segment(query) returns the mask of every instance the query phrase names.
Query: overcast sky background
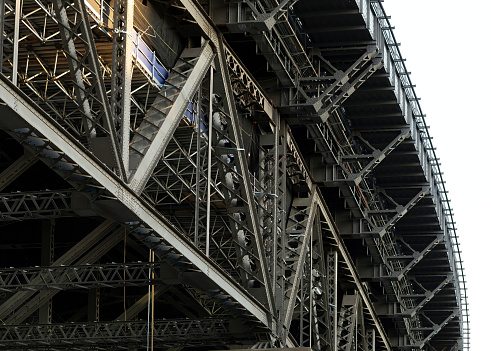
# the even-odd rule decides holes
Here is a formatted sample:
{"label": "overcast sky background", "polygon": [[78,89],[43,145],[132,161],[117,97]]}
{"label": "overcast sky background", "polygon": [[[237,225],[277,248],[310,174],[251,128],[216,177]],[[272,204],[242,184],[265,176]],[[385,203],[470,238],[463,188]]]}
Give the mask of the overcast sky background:
{"label": "overcast sky background", "polygon": [[491,171],[489,152],[491,148],[491,88],[491,28],[490,24],[491,2],[483,0],[458,1],[454,0],[385,0],[383,5],[391,21],[397,42],[401,43],[400,49],[411,77],[421,104],[437,154],[441,161],[441,168],[451,202],[462,252],[469,296],[471,335],[471,350],[490,350],[489,331],[491,280],[490,270],[491,254],[490,206],[491,194],[489,178]]}

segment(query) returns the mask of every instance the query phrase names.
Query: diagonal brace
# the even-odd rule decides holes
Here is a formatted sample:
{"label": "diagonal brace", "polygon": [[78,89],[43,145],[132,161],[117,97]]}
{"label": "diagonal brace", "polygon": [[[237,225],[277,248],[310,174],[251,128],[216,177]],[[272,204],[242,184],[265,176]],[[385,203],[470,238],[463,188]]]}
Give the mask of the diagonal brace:
{"label": "diagonal brace", "polygon": [[442,323],[438,325],[438,324],[433,325],[433,330],[424,340],[420,341],[415,345],[413,346],[416,348],[423,349],[424,346],[436,335],[448,324],[451,320],[459,315],[459,313],[457,310],[451,313]]}
{"label": "diagonal brace", "polygon": [[162,218],[161,214],[154,210],[149,204],[144,201],[123,182],[84,149],[71,135],[66,132],[49,116],[17,89],[4,77],[0,74],[0,95],[7,105],[34,128],[39,131],[54,145],[63,150],[65,156],[87,172],[103,187],[116,196],[118,200],[139,217],[163,239],[171,246],[175,248],[201,271],[212,280],[260,321],[272,331],[276,330],[276,319],[269,314],[272,309],[266,309],[241,288],[237,283],[214,262],[202,252],[189,242],[188,238],[168,225]]}
{"label": "diagonal brace", "polygon": [[234,97],[229,74],[224,47],[223,36],[218,39],[218,56],[221,73],[224,86],[227,103],[231,119],[232,128],[236,145],[238,149],[237,156],[239,164],[237,168],[243,173],[241,175],[244,180],[244,188],[246,200],[249,205],[248,208],[249,214],[252,224],[252,228],[255,239],[257,254],[259,261],[261,274],[263,278],[268,307],[270,311],[275,311],[271,282],[268,278],[269,274],[266,264],[267,261],[265,256],[263,239],[261,234],[258,216],[253,205],[255,202],[251,184],[249,176],[245,152],[243,149],[243,140],[238,115],[233,97]]}
{"label": "diagonal brace", "polygon": [[401,270],[397,271],[393,271],[391,272],[391,276],[393,276],[397,277],[397,280],[401,280],[403,276],[404,276],[417,264],[434,248],[444,240],[444,235],[442,234],[443,235],[439,235],[428,245],[425,248],[422,252],[414,252],[413,255],[414,259]]}
{"label": "diagonal brace", "polygon": [[292,287],[283,325],[286,330],[289,330],[295,306],[296,302],[296,297],[301,279],[304,274],[304,270],[303,269],[305,262],[306,255],[310,245],[310,239],[312,235],[312,231],[315,215],[317,212],[317,195],[314,193],[311,197],[310,206],[310,213],[305,230],[304,236],[303,240],[302,245],[296,266],[296,271]]}
{"label": "diagonal brace", "polygon": [[386,222],[384,226],[380,227],[376,225],[371,232],[365,233],[361,233],[361,235],[368,234],[372,236],[383,237],[391,228],[395,226],[398,221],[423,198],[430,192],[430,187],[425,187],[420,191],[404,206],[398,206],[396,209],[396,213],[390,220]]}
{"label": "diagonal brace", "polygon": [[138,194],[142,192],[147,182],[162,156],[167,146],[179,124],[194,94],[201,83],[206,73],[212,62],[214,55],[213,50],[208,42],[203,47],[199,58],[192,72],[184,85],[181,92],[176,99],[164,121],[160,127],[158,132],[137,168],[131,179],[130,187]]}
{"label": "diagonal brace", "polygon": [[294,5],[298,0],[284,0],[277,6],[271,11],[266,13],[260,13],[257,9],[253,2],[249,0],[244,0],[254,13],[255,16],[255,20],[242,21],[231,27],[232,32],[235,29],[241,32],[249,32],[252,34],[256,34],[264,31],[269,32],[277,22],[282,15],[286,12],[288,8]]}
{"label": "diagonal brace", "polygon": [[429,290],[425,292],[424,299],[414,307],[403,312],[400,314],[404,317],[408,317],[412,318],[413,317],[429,302],[442,290],[445,286],[454,281],[455,278],[454,278],[453,274],[449,274],[444,281],[441,282],[436,288],[431,291],[429,291]]}
{"label": "diagonal brace", "polygon": [[[406,139],[411,136],[411,132],[409,128],[401,130],[399,135],[395,138],[382,150],[374,150],[371,155],[361,155],[345,156],[341,157],[338,163],[342,168],[347,175],[346,181],[348,185],[355,186],[359,184],[366,175],[372,171],[379,164],[396,148]],[[356,173],[350,173],[344,164],[345,162],[356,161],[360,158],[371,157],[372,159],[362,170]]]}

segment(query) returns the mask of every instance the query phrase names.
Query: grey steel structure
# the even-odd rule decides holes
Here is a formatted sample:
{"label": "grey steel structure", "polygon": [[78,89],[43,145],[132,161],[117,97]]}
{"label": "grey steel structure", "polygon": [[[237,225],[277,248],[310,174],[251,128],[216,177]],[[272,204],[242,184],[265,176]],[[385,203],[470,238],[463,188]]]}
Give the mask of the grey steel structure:
{"label": "grey steel structure", "polygon": [[452,212],[426,122],[381,1],[369,0],[142,0],[0,0],[0,86],[0,221],[0,349],[7,350],[200,350],[280,348],[359,351],[392,350],[469,351],[469,325],[465,281]]}

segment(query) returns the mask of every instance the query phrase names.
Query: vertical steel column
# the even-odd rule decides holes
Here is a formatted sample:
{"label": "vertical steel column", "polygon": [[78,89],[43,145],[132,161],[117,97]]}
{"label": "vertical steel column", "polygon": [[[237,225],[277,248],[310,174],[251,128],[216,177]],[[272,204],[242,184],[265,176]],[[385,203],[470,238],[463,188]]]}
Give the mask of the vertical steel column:
{"label": "vertical steel column", "polygon": [[5,12],[5,0],[0,0],[0,74],[3,73],[3,52],[4,36],[4,32]]}
{"label": "vertical steel column", "polygon": [[376,340],[375,329],[369,329],[366,333],[367,351],[376,351]]}
{"label": "vertical steel column", "polygon": [[199,236],[199,221],[200,199],[200,183],[201,161],[201,149],[200,151],[201,144],[200,140],[201,138],[200,117],[202,94],[202,84],[198,89],[197,95],[196,124],[195,128],[196,132],[196,171],[195,175],[196,179],[195,200],[195,219],[194,217],[195,225],[194,243],[198,248],[199,242],[198,238]]}
{"label": "vertical steel column", "polygon": [[[42,241],[41,264],[43,266],[49,266],[53,263],[54,259],[54,243],[55,221],[54,219],[50,220],[42,220]],[[40,307],[39,312],[39,324],[50,324],[52,321],[52,299],[50,298],[47,302]]]}
{"label": "vertical steel column", "polygon": [[337,292],[338,270],[338,255],[337,251],[331,251],[326,255],[327,263],[327,284],[329,320],[329,331],[330,335],[331,351],[336,351],[337,339],[338,320],[337,316],[338,296]]}
{"label": "vertical steel column", "polygon": [[325,258],[324,249],[323,237],[330,235],[330,233],[326,233],[322,226],[323,222],[320,216],[320,209],[318,209],[312,235],[311,252],[311,279],[312,283],[311,294],[311,314],[312,326],[311,330],[312,350],[329,350],[330,344],[329,315],[328,290],[329,290],[327,278],[327,266]]}
{"label": "vertical steel column", "polygon": [[195,205],[195,218],[194,216],[195,225],[194,244],[202,250],[206,250],[207,211],[207,207],[205,207],[205,202],[207,191],[208,180],[205,171],[207,163],[207,157],[209,149],[207,143],[209,141],[206,133],[208,132],[204,121],[205,117],[211,114],[211,110],[209,108],[207,86],[208,88],[208,80],[206,74],[197,92],[197,102],[195,112],[196,153],[196,168],[195,173],[196,181],[195,194],[196,192]]}
{"label": "vertical steel column", "polygon": [[88,321],[91,322],[98,322],[99,320],[100,304],[100,289],[96,288],[91,288],[93,289],[89,289],[88,298]]}
{"label": "vertical steel column", "polygon": [[274,192],[276,196],[274,197],[273,212],[273,238],[272,236],[273,244],[273,251],[272,270],[273,294],[273,299],[275,302],[277,308],[279,307],[277,301],[277,288],[276,283],[278,264],[277,266],[278,254],[278,248],[277,246],[279,230],[278,222],[280,209],[279,208],[279,197],[283,192],[280,193],[279,184],[279,173],[280,175],[279,166],[279,159],[280,151],[279,153],[280,130],[280,116],[276,110],[273,117],[273,122],[275,123],[274,138],[274,147],[273,151],[274,163]]}
{"label": "vertical steel column", "polygon": [[[275,221],[276,228],[274,234],[275,239],[274,256],[276,259],[274,267],[274,288],[276,296],[275,300],[279,321],[285,321],[288,302],[285,298],[287,290],[285,277],[288,239],[286,236],[287,215],[286,211],[287,205],[287,146],[286,139],[287,127],[286,122],[280,115],[276,114],[275,139],[275,159],[276,165],[275,175],[277,200],[275,208],[275,212],[276,216]],[[282,328],[281,333],[277,333],[282,336],[285,343],[289,330],[285,329],[284,323],[279,323],[278,328]]]}
{"label": "vertical steel column", "polygon": [[122,163],[124,171],[127,173],[129,169],[129,155],[131,104],[132,55],[133,39],[134,0],[115,0],[114,16],[112,66],[111,97],[111,106],[113,114],[117,136],[121,150]]}
{"label": "vertical steel column", "polygon": [[[274,276],[273,272],[277,258],[274,252],[276,247],[275,237],[274,233],[276,230],[275,214],[277,210],[276,206],[277,202],[277,190],[275,176],[277,163],[275,159],[275,142],[276,136],[272,133],[260,135],[259,146],[259,166],[257,174],[257,181],[255,181],[255,193],[258,199],[258,215],[260,227],[260,232],[263,238],[266,256],[269,278],[274,283]],[[273,288],[273,300],[275,295]]]}
{"label": "vertical steel column", "polygon": [[20,29],[20,22],[22,7],[23,0],[16,0],[15,6],[14,29],[13,53],[13,70],[11,79],[13,84],[17,86],[18,57],[19,59],[18,51],[19,47]]}
{"label": "vertical steel column", "polygon": [[208,123],[208,152],[207,175],[207,196],[206,219],[206,230],[205,253],[207,257],[209,257],[210,247],[210,233],[211,199],[211,188],[212,166],[212,146],[213,124],[212,120],[213,108],[213,66],[210,66],[209,96]]}

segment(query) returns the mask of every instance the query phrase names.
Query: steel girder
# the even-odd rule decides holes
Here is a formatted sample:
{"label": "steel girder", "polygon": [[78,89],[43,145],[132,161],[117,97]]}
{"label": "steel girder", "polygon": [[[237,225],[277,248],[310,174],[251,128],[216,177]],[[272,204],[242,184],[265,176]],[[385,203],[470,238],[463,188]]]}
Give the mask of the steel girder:
{"label": "steel girder", "polygon": [[[101,344],[108,346],[131,348],[146,347],[149,328],[154,330],[154,347],[170,347],[176,345],[190,346],[199,345],[213,345],[230,343],[242,337],[247,338],[247,330],[241,330],[233,326],[231,321],[219,319],[201,319],[199,320],[155,320],[152,329],[147,321],[122,321],[116,322],[50,324],[33,326],[14,325],[10,326],[0,325],[0,345],[5,348],[29,350],[49,347],[54,350],[62,350],[68,347],[76,349],[93,349],[94,345]],[[103,349],[96,346],[97,349]]]}
{"label": "steel girder", "polygon": [[54,218],[66,216],[74,216],[71,203],[72,199],[72,190],[61,190],[59,191],[29,192],[0,194],[0,221],[17,221],[29,219],[50,218]]}
{"label": "steel girder", "polygon": [[[227,27],[234,32],[242,32],[246,31],[254,34],[265,31],[267,32],[272,30],[273,26],[277,23],[280,18],[285,16],[287,9],[295,4],[299,0],[284,0],[272,9],[266,9],[263,4],[256,3],[246,0],[244,4],[238,3],[229,5],[229,20],[227,23]],[[243,8],[245,4],[248,8]]]}
{"label": "steel girder", "polygon": [[161,281],[160,274],[160,264],[151,262],[145,263],[130,263],[121,264],[103,264],[59,266],[39,267],[31,267],[2,269],[0,273],[0,290],[11,292],[22,290],[44,290],[53,289],[57,290],[74,289],[85,289],[101,287],[142,286],[150,284],[156,284]]}
{"label": "steel girder", "polygon": [[[46,290],[48,291],[43,291],[32,297],[27,303],[24,299],[23,305],[7,318],[4,319],[6,324],[20,324],[41,306],[48,301],[55,295],[61,291],[59,290]],[[124,236],[124,231],[121,229],[112,233],[105,239],[100,242],[98,246],[83,256],[83,257],[76,261],[76,264],[80,265],[84,263],[92,263],[97,260],[109,250],[122,240]],[[29,295],[33,293],[32,291],[28,292],[19,292],[9,299],[10,300],[18,301],[19,297],[24,293]],[[7,305],[8,310],[13,310],[13,306],[8,304]],[[63,280],[69,278],[68,276],[61,279]],[[41,277],[38,277],[36,280],[41,279]]]}
{"label": "steel girder", "polygon": [[[151,175],[168,143],[192,100],[199,86],[210,66],[214,55],[212,48],[206,43],[202,48],[197,60],[191,64],[191,68],[186,67],[185,69],[192,72],[180,72],[176,69],[172,72],[178,72],[176,76],[171,75],[166,83],[171,85],[176,92],[172,92],[167,96],[165,96],[158,106],[154,107],[155,111],[151,111],[146,117],[145,122],[140,127],[135,138],[132,142],[132,149],[137,151],[136,157],[141,158],[136,169],[131,177],[131,186],[137,193],[141,193]],[[190,55],[186,50],[181,58],[183,62],[182,65],[190,66]],[[198,113],[196,118],[200,118]]]}
{"label": "steel girder", "polygon": [[2,191],[12,182],[25,171],[37,161],[37,158],[33,155],[26,152],[19,158],[0,174],[0,191]]}
{"label": "steel girder", "polygon": [[[69,142],[70,137],[66,138],[60,138],[60,135],[57,139],[55,136],[57,134],[51,133],[53,139],[54,138],[59,140],[57,141],[63,145],[64,143],[64,147],[68,147],[66,150],[69,152],[65,151],[65,155],[69,153],[75,155],[71,157],[77,158],[77,152],[74,152],[76,148],[76,144],[75,146],[74,144]],[[93,164],[92,167],[98,168],[100,173],[105,174],[105,177],[108,177],[109,175],[108,173],[104,173],[104,168],[99,166],[100,167],[95,167],[97,166],[97,162],[96,164]],[[147,238],[147,240],[152,238],[154,236],[149,236],[148,233],[143,232],[142,231],[141,236]],[[32,113],[41,117],[41,114],[35,110],[26,110],[31,112]],[[111,184],[106,180],[105,182],[103,176],[99,175],[100,179],[107,184]],[[52,151],[49,152],[45,151],[44,154],[50,156],[48,155],[52,155]],[[43,144],[45,146],[41,146],[42,149],[47,149],[45,148],[49,145]],[[50,145],[48,150],[55,150]],[[31,115],[29,121],[32,122],[33,115]],[[24,113],[27,111],[25,110],[24,111],[20,111],[18,112]],[[132,204],[135,205],[135,201],[131,201]],[[46,129],[46,132],[49,133],[49,130],[51,129]],[[70,145],[72,150],[70,150],[70,147],[67,146]],[[20,98],[20,96],[15,97],[18,98]],[[88,183],[85,183],[85,187],[87,184]],[[62,161],[64,162],[68,161],[67,159],[66,161]],[[114,178],[112,179],[116,179],[118,178]],[[89,166],[90,168],[90,165],[86,165]],[[70,172],[72,171],[69,172],[72,174],[74,174]],[[60,160],[56,161],[59,162],[59,161]],[[84,162],[83,159],[82,162]],[[117,194],[119,193],[117,192],[116,192]],[[242,301],[241,301],[242,303],[244,302]],[[52,145],[54,144],[49,144]],[[233,295],[233,290],[232,293]]]}
{"label": "steel girder", "polygon": [[129,147],[131,123],[131,82],[133,58],[132,59],[133,43],[133,32],[134,0],[114,1],[113,38],[112,65],[111,98],[111,109],[112,115],[115,120],[115,129],[121,153],[122,166],[126,175],[129,171],[130,151]]}

